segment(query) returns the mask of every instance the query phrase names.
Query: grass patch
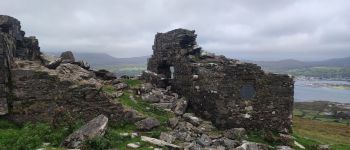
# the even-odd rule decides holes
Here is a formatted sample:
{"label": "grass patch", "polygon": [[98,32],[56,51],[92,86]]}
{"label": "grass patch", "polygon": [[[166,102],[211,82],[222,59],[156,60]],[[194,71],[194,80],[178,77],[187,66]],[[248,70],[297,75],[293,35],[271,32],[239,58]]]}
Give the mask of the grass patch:
{"label": "grass patch", "polygon": [[163,126],[169,119],[170,118],[174,115],[162,109],[160,109],[154,106],[150,105],[150,103],[140,100],[140,98],[134,98],[137,100],[131,100],[130,97],[131,94],[126,92],[124,92],[123,96],[122,96],[118,99],[120,103],[124,105],[125,106],[132,108],[137,111],[147,116],[157,118],[161,123]]}
{"label": "grass patch", "polygon": [[31,149],[35,149],[43,145],[43,143],[48,142],[53,146],[58,147],[64,138],[70,134],[73,129],[66,128],[62,128],[56,129],[53,128],[47,124],[43,123],[38,123],[34,124],[30,123],[20,126],[14,124],[6,120],[0,120],[0,149],[13,150],[24,149],[22,150]]}
{"label": "grass patch", "polygon": [[141,81],[140,80],[130,79],[124,79],[123,82],[127,84],[128,84],[129,87],[140,87],[141,85]]}
{"label": "grass patch", "polygon": [[116,88],[114,86],[110,85],[106,85],[102,87],[102,91],[107,93],[111,93],[110,94],[114,92],[115,90],[116,92]]}
{"label": "grass patch", "polygon": [[345,148],[350,149],[350,126],[344,124],[331,122],[327,122],[307,119],[295,116],[293,119],[293,130],[296,136],[300,139],[308,139],[306,140],[300,140],[301,145],[302,144],[306,142],[306,144],[313,143],[318,143],[329,144],[333,147],[338,148]]}
{"label": "grass patch", "polygon": [[278,140],[278,134],[276,133],[270,132],[272,131],[266,131],[263,130],[259,131],[252,131],[248,132],[248,139],[246,140],[254,142],[261,143],[273,146],[275,147],[276,146],[281,145],[283,144],[279,141]]}

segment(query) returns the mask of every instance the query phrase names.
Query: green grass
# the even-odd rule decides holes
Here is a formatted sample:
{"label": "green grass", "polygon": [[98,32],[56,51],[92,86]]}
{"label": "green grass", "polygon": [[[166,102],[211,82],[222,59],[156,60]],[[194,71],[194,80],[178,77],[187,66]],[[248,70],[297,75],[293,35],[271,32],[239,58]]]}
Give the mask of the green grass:
{"label": "green grass", "polygon": [[140,98],[136,97],[134,98],[137,100],[131,100],[130,97],[131,94],[126,92],[124,92],[123,96],[121,96],[118,100],[119,102],[125,106],[129,107],[147,116],[156,118],[157,119],[162,123],[160,124],[166,124],[169,119],[170,118],[174,115],[162,109],[160,109],[151,105],[150,104],[150,103],[140,100]]}
{"label": "green grass", "polygon": [[110,85],[106,85],[102,87],[102,91],[107,93],[111,93],[110,94],[114,92],[116,89],[114,86]]}
{"label": "green grass", "polygon": [[25,150],[30,149],[34,149],[40,147],[43,143],[48,142],[53,146],[58,147],[64,138],[70,134],[73,129],[66,128],[62,128],[56,129],[53,128],[47,124],[43,123],[38,123],[34,124],[30,123],[20,126],[3,119],[0,122],[0,150],[17,150],[21,149]]}
{"label": "green grass", "polygon": [[341,123],[329,122],[307,119],[295,116],[293,119],[293,130],[296,137],[303,140],[298,141],[302,144],[307,143],[303,146],[309,146],[316,143],[321,144],[327,144],[331,145],[332,149],[350,149],[350,126]]}
{"label": "green grass", "polygon": [[141,81],[140,80],[130,79],[124,79],[123,82],[127,84],[128,84],[129,87],[140,87],[141,85]]}
{"label": "green grass", "polygon": [[252,131],[248,132],[248,139],[246,140],[250,141],[260,143],[266,144],[275,147],[275,146],[284,145],[279,141],[278,140],[278,135],[279,134],[268,131]]}

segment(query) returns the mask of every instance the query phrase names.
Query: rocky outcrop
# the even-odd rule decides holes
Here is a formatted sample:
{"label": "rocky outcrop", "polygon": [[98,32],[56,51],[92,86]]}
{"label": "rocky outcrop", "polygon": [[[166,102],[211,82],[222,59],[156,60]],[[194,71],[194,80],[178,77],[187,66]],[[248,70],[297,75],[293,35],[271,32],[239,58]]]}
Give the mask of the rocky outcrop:
{"label": "rocky outcrop", "polygon": [[177,29],[164,33],[156,33],[153,49],[153,54],[148,62],[147,71],[143,72],[142,78],[147,81],[159,87],[164,87],[171,86],[171,90],[185,97],[189,100],[189,106],[193,109],[196,114],[201,116],[206,119],[210,119],[215,125],[222,128],[243,127],[247,129],[264,129],[287,132],[291,131],[294,82],[292,78],[287,75],[282,75],[266,73],[260,67],[255,64],[241,62],[237,60],[227,58],[223,56],[218,56],[204,51],[196,44],[196,34],[192,31],[181,29]]}
{"label": "rocky outcrop", "polygon": [[75,62],[75,58],[72,52],[70,51],[65,51],[67,52],[63,52],[60,57],[62,59],[62,63],[71,63]]}
{"label": "rocky outcrop", "polygon": [[61,57],[52,57],[41,53],[38,44],[38,40],[33,37],[24,37],[24,33],[21,29],[20,23],[17,19],[7,16],[0,15],[0,87],[0,115],[6,115],[7,118],[17,122],[35,121],[48,122],[57,125],[59,120],[70,118],[74,120],[78,119],[82,119],[86,121],[90,120],[98,114],[103,114],[108,117],[111,121],[116,121],[124,117],[124,110],[121,104],[115,102],[112,98],[101,91],[101,86],[104,82],[97,78],[92,70],[88,70],[89,66],[86,62],[80,61],[76,62],[73,53],[69,51],[62,53]]}
{"label": "rocky outcrop", "polygon": [[135,123],[135,124],[139,130],[150,130],[156,127],[160,126],[160,122],[157,119],[153,118],[147,118],[145,119],[144,119]]}
{"label": "rocky outcrop", "polygon": [[71,134],[63,141],[62,146],[68,148],[81,148],[82,145],[84,141],[93,139],[98,137],[102,137],[104,135],[107,128],[108,119],[107,117],[103,115],[100,115],[90,121],[79,129]]}

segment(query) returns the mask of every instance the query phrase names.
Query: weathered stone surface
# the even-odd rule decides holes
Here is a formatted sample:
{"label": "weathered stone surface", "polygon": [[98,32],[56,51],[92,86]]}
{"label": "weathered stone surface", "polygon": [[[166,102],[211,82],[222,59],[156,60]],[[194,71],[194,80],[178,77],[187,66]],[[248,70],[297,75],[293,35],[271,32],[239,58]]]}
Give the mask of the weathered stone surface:
{"label": "weathered stone surface", "polygon": [[203,134],[202,135],[202,136],[196,140],[197,143],[203,146],[209,146],[212,142],[211,138],[207,135]]}
{"label": "weathered stone surface", "polygon": [[329,145],[318,145],[317,148],[317,150],[330,150],[331,149]]}
{"label": "weathered stone surface", "polygon": [[108,119],[107,117],[103,115],[99,115],[99,116],[90,121],[82,127],[67,137],[61,145],[67,148],[80,148],[82,143],[87,140],[103,136],[107,127]]}
{"label": "weathered stone surface", "polygon": [[180,149],[180,146],[172,144],[169,143],[158,139],[152,138],[145,136],[141,136],[141,141],[147,142],[155,145],[163,147],[163,146],[167,146],[175,149]]}
{"label": "weathered stone surface", "polygon": [[85,78],[90,76],[88,72],[77,65],[69,64],[61,64],[65,66],[72,66],[75,68],[65,68],[63,72],[59,73],[59,69],[55,70],[49,69],[43,66],[40,61],[36,61],[16,60],[17,66],[11,69],[11,80],[13,85],[11,92],[15,98],[12,102],[12,109],[8,117],[16,122],[37,121],[42,121],[55,124],[66,115],[69,115],[69,118],[78,119],[89,120],[97,114],[104,114],[112,121],[120,120],[124,115],[124,110],[121,104],[117,103],[104,93],[100,91],[100,87],[95,86],[99,84],[97,81],[91,82],[94,78],[89,79]]}
{"label": "weathered stone surface", "polygon": [[107,71],[109,70],[100,69],[102,70],[94,71],[94,72],[96,76],[104,80],[113,80],[117,78],[115,74],[111,72]]}
{"label": "weathered stone surface", "polygon": [[164,95],[162,93],[154,92],[156,93],[150,92],[152,93],[147,93],[141,96],[142,100],[153,103],[157,103],[160,102]]}
{"label": "weathered stone surface", "polygon": [[73,64],[75,64],[81,67],[82,68],[86,69],[87,70],[91,69],[90,68],[90,66],[88,62],[83,60],[81,60],[79,61],[73,62]]}
{"label": "weathered stone surface", "polygon": [[175,128],[177,125],[179,121],[179,119],[175,117],[174,118],[170,118],[169,121],[169,125],[171,128]]}
{"label": "weathered stone surface", "polygon": [[62,59],[58,57],[52,56],[45,54],[41,54],[40,56],[41,62],[42,60],[43,65],[50,69],[55,69],[61,64],[62,60]]}
{"label": "weathered stone surface", "polygon": [[7,114],[8,112],[7,99],[5,98],[0,98],[0,116],[3,115]]}
{"label": "weathered stone surface", "polygon": [[138,142],[134,142],[136,143],[131,143],[127,144],[128,149],[129,148],[136,149],[140,147],[140,143]]}
{"label": "weathered stone surface", "polygon": [[234,149],[236,150],[268,150],[268,146],[264,144],[257,143],[251,142],[246,142],[244,143],[240,146],[236,148]]}
{"label": "weathered stone surface", "polygon": [[232,149],[238,146],[239,146],[239,141],[235,140],[233,140],[226,138],[221,138],[219,139],[213,140],[213,144],[212,145],[220,146],[221,145],[225,147],[227,149]]}
{"label": "weathered stone surface", "polygon": [[126,121],[135,122],[145,119],[146,117],[142,115],[136,111],[131,109],[126,109],[124,113],[122,114],[124,114],[124,118]]}
{"label": "weathered stone surface", "polygon": [[135,123],[135,124],[139,130],[150,130],[154,128],[159,126],[160,124],[160,123],[157,119],[153,118],[148,118],[144,119]]}
{"label": "weathered stone surface", "polygon": [[71,63],[75,62],[75,58],[72,52],[70,51],[65,51],[67,52],[63,52],[60,57],[61,57],[62,61],[62,63]]}
{"label": "weathered stone surface", "polygon": [[93,73],[80,67],[80,66],[68,63],[64,63],[66,64],[62,64],[56,68],[57,72],[58,72],[58,76],[61,80],[65,80],[75,82],[81,82],[86,81],[92,83],[90,84],[95,84],[96,82],[94,78],[95,77]]}
{"label": "weathered stone surface", "polygon": [[277,145],[276,150],[293,150],[291,147],[287,146],[278,146]]}
{"label": "weathered stone surface", "polygon": [[235,128],[227,130],[224,132],[224,136],[230,139],[239,140],[248,138],[247,137],[246,130],[243,128]]}
{"label": "weathered stone surface", "polygon": [[129,86],[125,83],[117,83],[119,84],[115,84],[114,86],[116,89],[117,90],[121,90],[126,88]]}
{"label": "weathered stone surface", "polygon": [[161,140],[165,141],[169,143],[173,143],[176,139],[177,138],[172,135],[164,132],[161,132],[160,137],[159,136],[160,140]]}
{"label": "weathered stone surface", "polygon": [[185,113],[188,106],[188,104],[187,100],[186,100],[182,98],[183,99],[179,99],[174,102],[175,104],[175,108],[174,106],[173,110],[176,115],[183,115]]}
{"label": "weathered stone surface", "polygon": [[197,35],[193,31],[182,29],[177,29],[164,33],[157,33],[155,37],[152,56],[148,62],[147,71],[143,72],[142,79],[147,81],[158,87],[163,87],[172,86],[171,90],[186,98],[196,114],[206,119],[210,119],[216,126],[224,128],[243,127],[247,129],[263,129],[279,131],[290,131],[291,125],[294,89],[294,82],[292,78],[287,75],[281,75],[266,73],[260,67],[255,64],[241,62],[237,60],[225,58],[224,56],[218,56],[203,51],[197,45],[196,39]]}
{"label": "weathered stone surface", "polygon": [[189,122],[195,126],[201,125],[199,124],[203,121],[201,119],[197,117],[192,113],[185,113],[184,115],[183,113],[183,118],[187,121]]}

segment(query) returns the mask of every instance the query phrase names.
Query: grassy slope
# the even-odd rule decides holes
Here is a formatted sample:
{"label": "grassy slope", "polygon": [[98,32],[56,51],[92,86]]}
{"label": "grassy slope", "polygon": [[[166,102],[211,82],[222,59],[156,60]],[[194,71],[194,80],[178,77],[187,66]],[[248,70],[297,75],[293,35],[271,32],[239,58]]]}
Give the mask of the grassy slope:
{"label": "grassy slope", "polygon": [[331,122],[327,122],[315,120],[307,119],[299,117],[294,117],[293,122],[293,129],[296,136],[300,139],[301,143],[307,144],[303,142],[305,140],[312,139],[313,142],[308,142],[312,144],[318,143],[327,144],[331,144],[333,149],[338,149],[342,147],[345,149],[350,149],[350,126],[344,124]]}

